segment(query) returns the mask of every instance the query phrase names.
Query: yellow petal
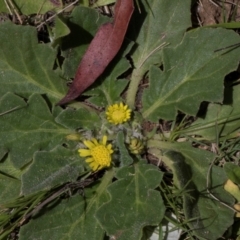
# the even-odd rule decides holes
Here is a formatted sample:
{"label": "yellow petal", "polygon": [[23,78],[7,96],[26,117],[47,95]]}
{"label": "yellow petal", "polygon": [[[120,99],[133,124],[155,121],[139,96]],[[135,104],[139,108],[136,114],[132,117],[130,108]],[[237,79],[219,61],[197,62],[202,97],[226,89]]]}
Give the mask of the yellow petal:
{"label": "yellow petal", "polygon": [[92,171],[96,171],[97,170],[99,166],[96,162],[92,162],[91,164],[90,162],[90,167],[94,170]]}
{"label": "yellow petal", "polygon": [[92,158],[88,158],[84,161],[88,163],[94,162],[94,159]]}
{"label": "yellow petal", "polygon": [[102,139],[102,143],[105,147],[106,146],[107,140],[107,136],[105,134]]}
{"label": "yellow petal", "polygon": [[92,141],[95,145],[95,146],[99,145],[98,141],[94,138],[93,137]]}
{"label": "yellow petal", "polygon": [[91,151],[87,149],[79,149],[78,151],[81,157],[86,157],[91,155]]}
{"label": "yellow petal", "polygon": [[94,148],[95,147],[94,143],[88,140],[84,140],[86,141],[83,141],[84,145],[86,146],[90,149]]}
{"label": "yellow petal", "polygon": [[114,153],[113,152],[112,148],[112,144],[108,144],[107,146],[107,150],[108,149],[110,154]]}

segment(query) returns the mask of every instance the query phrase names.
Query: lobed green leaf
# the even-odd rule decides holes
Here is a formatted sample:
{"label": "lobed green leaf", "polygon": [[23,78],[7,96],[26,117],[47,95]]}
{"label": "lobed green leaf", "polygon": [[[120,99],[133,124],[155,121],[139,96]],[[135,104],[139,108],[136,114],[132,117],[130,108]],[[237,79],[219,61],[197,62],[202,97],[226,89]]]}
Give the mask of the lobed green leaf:
{"label": "lobed green leaf", "polygon": [[101,122],[97,112],[92,111],[82,108],[76,109],[78,110],[68,108],[68,109],[62,111],[55,119],[57,123],[59,123],[67,128],[72,129],[78,129],[80,128],[92,130],[97,127],[100,127]]}
{"label": "lobed green leaf", "polygon": [[25,195],[33,194],[33,193],[44,190],[49,190],[54,187],[63,184],[63,183],[76,181],[77,177],[84,172],[84,165],[76,151],[72,151],[65,148],[61,146],[57,146],[57,147],[50,151],[43,151],[34,153],[33,161],[27,172],[22,176],[22,194]]}
{"label": "lobed green leaf", "polygon": [[106,191],[106,187],[111,183],[113,176],[113,171],[108,171],[104,176],[101,183],[96,183],[90,187],[84,189],[84,197],[78,195],[62,201],[60,204],[53,204],[46,208],[42,213],[41,217],[36,218],[32,219],[29,223],[21,228],[20,233],[20,240],[31,239],[37,239],[35,240],[46,239],[71,240],[76,239],[80,240],[93,239],[104,240],[104,230],[100,226],[95,216],[97,209],[105,202],[109,199]]}
{"label": "lobed green leaf", "polygon": [[226,136],[237,137],[239,132],[240,124],[240,112],[239,108],[240,104],[240,86],[239,85],[229,88],[225,88],[226,95],[223,104],[217,104],[211,103],[208,105],[206,114],[204,117],[200,116],[196,121],[191,124],[191,126],[180,132],[185,133],[189,135],[193,134],[202,136],[205,139],[212,140]]}
{"label": "lobed green leaf", "polygon": [[219,48],[224,47],[239,40],[239,36],[235,32],[224,29],[206,29],[201,28],[191,31],[186,34],[181,44],[175,48],[168,48],[164,50],[164,61],[163,65],[164,71],[162,71],[156,67],[152,67],[149,74],[150,86],[144,93],[143,98],[143,117],[155,122],[161,118],[169,120],[173,120],[179,110],[190,115],[196,115],[202,101],[218,102],[223,102],[223,80],[225,75],[237,68],[239,60],[240,49],[229,50],[214,52]]}
{"label": "lobed green leaf", "polygon": [[158,225],[161,221],[164,215],[165,209],[160,193],[154,190],[160,183],[163,175],[156,167],[147,164],[143,161],[142,161],[131,166],[127,166],[122,168],[118,171],[116,177],[119,179],[113,183],[108,187],[108,191],[111,197],[109,201],[101,206],[97,212],[96,216],[102,226],[111,238],[116,238],[120,240],[134,240],[141,239],[143,227],[150,225]]}
{"label": "lobed green leaf", "polygon": [[25,171],[20,170],[13,166],[12,162],[11,162],[9,157],[8,157],[0,162],[0,203],[3,204],[7,202],[9,202],[13,199],[18,197],[20,193],[21,187],[21,180],[20,180],[22,175]]}
{"label": "lobed green leaf", "polygon": [[59,77],[53,70],[54,63],[57,52],[49,47],[48,45],[38,44],[37,39],[37,31],[33,27],[27,26],[19,26],[8,22],[0,25],[0,82],[1,86],[0,91],[1,96],[7,92],[13,92],[23,97],[28,98],[32,93],[46,94],[52,102],[56,102],[63,97],[66,90],[66,85],[64,80]]}
{"label": "lobed green leaf", "polygon": [[[162,50],[161,46],[165,43],[172,47],[176,46],[181,40],[183,35],[187,28],[191,26],[190,15],[190,10],[186,12],[186,9],[190,9],[190,2],[192,1],[187,0],[183,1],[179,0],[166,1],[162,0],[149,0],[147,1],[143,0],[140,5],[141,13],[136,10],[129,27],[129,33],[128,37],[135,40],[137,46],[135,50],[131,56],[133,60],[134,65],[136,69],[141,69],[141,73],[143,74],[149,69],[151,65],[156,64],[160,64],[162,61],[161,50]],[[139,27],[141,27],[140,31],[138,32]]]}
{"label": "lobed green leaf", "polygon": [[181,1],[183,0],[173,0],[169,1],[161,0],[146,0],[139,2],[141,13],[136,10],[132,18],[127,35],[130,39],[135,41],[136,45],[133,47],[130,55],[133,61],[134,69],[131,78],[131,80],[127,94],[126,100],[128,105],[133,108],[135,104],[135,96],[137,95],[138,87],[145,74],[149,70],[152,65],[162,65],[162,50],[167,46],[173,47],[180,43],[185,32],[191,26],[190,9],[191,1],[189,0]]}
{"label": "lobed green leaf", "polygon": [[118,54],[115,59],[108,67],[101,77],[100,77],[99,81],[96,82],[96,84],[92,85],[91,89],[85,92],[84,95],[90,96],[89,100],[87,101],[98,106],[105,107],[121,101],[121,95],[128,83],[128,80],[124,79],[117,79],[121,74],[127,71],[130,67],[130,65],[126,58],[121,58]]}
{"label": "lobed green leaf", "polygon": [[6,93],[0,100],[0,109],[4,112],[17,107],[17,109],[0,117],[0,149],[7,149],[10,155],[11,160],[16,168],[20,168],[29,163],[32,159],[33,154],[37,151],[44,150],[50,150],[59,144],[63,143],[66,135],[71,133],[71,131],[66,129],[54,121],[54,119],[44,99],[39,94],[33,94],[29,99],[27,103],[21,98],[11,93]]}

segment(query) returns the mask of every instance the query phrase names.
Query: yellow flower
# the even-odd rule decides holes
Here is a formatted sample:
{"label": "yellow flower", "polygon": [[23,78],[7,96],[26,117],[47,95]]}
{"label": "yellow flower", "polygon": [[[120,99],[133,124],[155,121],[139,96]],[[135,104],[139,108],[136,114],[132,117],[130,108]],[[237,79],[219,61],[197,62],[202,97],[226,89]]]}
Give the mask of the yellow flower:
{"label": "yellow flower", "polygon": [[103,136],[102,140],[103,141],[99,142],[94,138],[90,140],[87,140],[83,141],[84,145],[89,148],[87,149],[79,149],[78,151],[80,156],[82,157],[86,157],[91,156],[85,160],[89,164],[93,171],[99,170],[110,166],[111,164],[111,155],[113,152],[111,143],[107,145],[107,136]]}
{"label": "yellow flower", "polygon": [[125,105],[121,102],[122,103],[112,105],[108,107],[107,112],[106,110],[107,119],[109,122],[115,124],[115,125],[120,124],[129,120],[131,115],[131,109],[129,109],[127,105]]}

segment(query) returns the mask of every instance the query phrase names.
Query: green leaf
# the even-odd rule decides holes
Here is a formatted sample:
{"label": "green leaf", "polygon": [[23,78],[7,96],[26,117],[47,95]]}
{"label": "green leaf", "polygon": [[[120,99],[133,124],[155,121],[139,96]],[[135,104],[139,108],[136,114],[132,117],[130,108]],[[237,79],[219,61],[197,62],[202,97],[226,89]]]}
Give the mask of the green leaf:
{"label": "green leaf", "polygon": [[63,65],[63,72],[65,76],[69,78],[74,77],[77,68],[90,42],[100,26],[104,23],[108,22],[110,19],[99,14],[96,10],[80,6],[77,6],[73,11],[70,16],[69,21],[67,24],[71,32],[71,33],[62,40],[62,46],[63,56],[66,58]]}
{"label": "green leaf", "polygon": [[7,157],[1,160],[0,167],[0,178],[4,177],[5,176],[9,178],[15,179],[16,180],[20,180],[22,175],[25,171],[26,170],[21,170],[15,167],[11,161],[8,155]]}
{"label": "green leaf", "polygon": [[[54,208],[47,209],[41,217],[34,219],[29,223],[21,228],[19,240],[35,239],[36,240],[46,239],[59,240],[71,240],[76,239],[80,240],[93,239],[103,239],[104,231],[98,226],[95,219],[94,221],[94,216],[85,215],[84,210],[86,204],[84,199],[80,196],[76,196],[69,199],[63,201]],[[84,225],[85,229],[79,224],[80,218],[83,222],[85,217],[85,221],[90,225]],[[88,230],[88,232],[85,231]]]}
{"label": "green leaf", "polygon": [[11,178],[5,176],[1,176],[0,179],[0,204],[3,204],[8,202],[12,200],[17,198],[20,194],[21,186],[21,181],[17,179]]}
{"label": "green leaf", "polygon": [[233,182],[239,185],[240,185],[240,167],[232,163],[225,163],[224,165],[224,169],[228,178]]}
{"label": "green leaf", "polygon": [[[237,68],[239,59],[240,49],[229,50],[214,52],[217,48],[223,47],[239,41],[239,37],[235,32],[224,29],[200,29],[190,31],[186,34],[181,45],[175,48],[169,48],[164,50],[164,61],[163,65],[164,71],[162,71],[156,67],[152,67],[149,74],[150,82],[150,87],[144,92],[143,99],[143,117],[155,122],[160,118],[171,120],[175,118],[178,109],[179,110],[190,115],[196,115],[201,101],[222,102],[223,98],[223,80],[225,75]],[[211,39],[211,41],[206,41],[206,39]]]}
{"label": "green leaf", "polygon": [[46,151],[38,152],[34,155],[33,162],[26,173],[22,177],[22,191],[23,195],[27,195],[32,194],[39,191],[45,190],[49,190],[54,187],[62,184],[66,182],[70,182],[75,181],[80,174],[84,172],[83,162],[81,161],[77,152],[68,150],[61,146],[56,147],[56,148],[49,152]]}
{"label": "green leaf", "polygon": [[111,196],[110,201],[104,204],[99,209],[96,214],[96,216],[102,227],[106,230],[108,235],[119,240],[134,240],[141,239],[143,227],[150,225],[158,225],[164,216],[165,208],[160,193],[154,190],[160,183],[163,175],[157,168],[142,161],[130,167],[128,166],[122,168],[118,171],[116,177],[119,179],[113,183],[108,187],[108,191]]}
{"label": "green leaf", "polygon": [[[14,7],[22,13],[22,14],[27,15],[35,13],[39,14],[43,14],[47,12],[48,11],[52,10],[58,6],[58,3],[57,5],[48,0],[39,0],[35,1],[29,0],[15,0],[10,2],[14,3]],[[11,9],[12,9],[11,4],[8,2],[10,1],[0,1],[0,12],[9,12],[8,7]]]}
{"label": "green leaf", "polygon": [[[159,48],[164,42],[168,43],[172,47],[178,44],[181,40],[183,35],[187,28],[191,26],[190,15],[190,0],[183,1],[179,0],[175,0],[168,2],[161,0],[150,0],[146,1],[144,0],[140,2],[144,5],[143,9],[141,5],[142,12],[140,13],[136,11],[132,21],[130,27],[136,28],[142,27],[138,35],[135,30],[133,33],[133,37],[138,45],[135,52],[131,56],[133,60],[136,69],[140,69],[143,74],[150,66],[154,64],[161,64],[161,54],[159,54]],[[141,26],[138,21],[140,17],[143,22]],[[189,11],[185,12],[187,8]],[[144,14],[145,18],[143,19]]]}
{"label": "green leaf", "polygon": [[188,220],[188,225],[195,235],[200,238],[213,240],[222,237],[224,233],[233,223],[234,212],[216,200],[208,193],[207,188],[208,186],[211,193],[222,202],[230,206],[234,205],[234,199],[222,188],[227,179],[223,169],[216,166],[211,167],[209,179],[209,185],[207,185],[208,173],[211,163],[216,155],[210,152],[193,148],[189,143],[169,143],[157,141],[150,141],[151,146],[153,146],[163,150],[166,152],[162,158],[165,163],[170,167],[173,172],[174,179],[174,183],[183,193],[183,206],[186,220]]}
{"label": "green leaf", "polygon": [[119,54],[115,59],[109,66],[104,73],[96,83],[92,86],[90,90],[85,92],[84,95],[91,96],[87,101],[98,106],[106,107],[107,105],[111,105],[115,103],[120,101],[121,97],[121,94],[126,87],[128,83],[128,80],[124,79],[117,79],[121,74],[127,71],[130,67],[130,65],[126,58],[121,58],[120,58]]}
{"label": "green leaf", "polygon": [[239,109],[240,103],[240,86],[238,85],[231,88],[224,88],[228,90],[223,105],[217,104],[209,104],[207,110],[206,116],[203,118],[199,117],[191,126],[181,131],[182,133],[186,133],[191,136],[194,132],[194,135],[200,135],[206,139],[212,140],[226,136],[226,137],[231,134],[231,137],[237,137],[239,132],[240,124],[240,107]]}
{"label": "green leaf", "polygon": [[117,135],[117,137],[116,141],[120,154],[120,159],[119,157],[120,165],[121,167],[128,166],[133,163],[133,159],[132,158],[129,154],[129,153],[125,145],[125,139],[124,134],[123,132],[119,132]]}
{"label": "green leaf", "polygon": [[234,22],[234,21],[232,22],[224,22],[217,24],[216,24],[205,26],[203,27],[220,27],[230,29],[236,29],[240,28],[240,23],[238,22]]}
{"label": "green leaf", "polygon": [[57,145],[63,143],[66,135],[71,133],[71,131],[66,129],[55,122],[53,117],[45,101],[41,96],[34,94],[31,96],[26,104],[23,99],[11,93],[8,93],[0,99],[0,108],[3,112],[18,106],[18,109],[0,117],[0,149],[8,149],[11,160],[16,168],[20,168],[31,161],[34,152],[41,150],[49,150],[53,148]]}
{"label": "green leaf", "polygon": [[7,92],[13,92],[19,95],[27,98],[34,93],[46,94],[49,98],[55,102],[63,97],[66,90],[66,83],[52,70],[57,52],[46,45],[38,44],[37,39],[37,31],[33,27],[27,26],[18,26],[11,23],[3,23],[0,27],[0,86],[1,84],[0,93],[1,96]]}
{"label": "green leaf", "polygon": [[114,171],[109,171],[105,173],[105,174],[100,184],[96,183],[90,187],[84,189],[84,197],[78,195],[69,199],[64,200],[58,205],[53,204],[46,209],[46,211],[42,212],[41,217],[34,218],[26,225],[21,228],[20,235],[20,240],[34,239],[37,240],[45,239],[62,240],[79,240],[94,239],[104,240],[104,232],[100,226],[95,216],[96,211],[102,204],[108,200],[108,197],[106,191],[106,187],[111,183],[113,176]]}
{"label": "green leaf", "polygon": [[92,111],[82,108],[76,110],[72,109],[69,108],[61,112],[55,120],[59,123],[67,128],[72,129],[76,129],[80,128],[92,130],[97,127],[100,127],[101,122],[99,117],[97,113],[93,111]]}
{"label": "green leaf", "polygon": [[0,204],[5,204],[3,203],[9,202],[13,199],[17,198],[19,196],[21,187],[21,179],[20,181],[21,175],[25,172],[14,167],[8,156],[4,161],[1,161],[0,166]]}
{"label": "green leaf", "polygon": [[166,45],[172,47],[173,47],[180,43],[185,32],[191,25],[191,15],[190,11],[191,1],[189,0],[181,1],[183,0],[173,0],[169,1],[161,0],[143,0],[140,5],[141,13],[136,10],[132,18],[127,36],[131,39],[136,41],[136,45],[132,52],[131,58],[133,59],[133,63],[135,68],[132,74],[131,80],[127,97],[127,102],[132,108],[134,104],[134,97],[137,92],[139,84],[145,74],[154,63],[160,65],[162,62],[162,50]]}
{"label": "green leaf", "polygon": [[65,22],[67,21],[60,15],[57,15],[55,18],[55,27],[53,29],[53,39],[51,39],[52,43],[50,44],[54,47],[58,45],[61,41],[62,38],[70,33],[70,29],[68,27]]}

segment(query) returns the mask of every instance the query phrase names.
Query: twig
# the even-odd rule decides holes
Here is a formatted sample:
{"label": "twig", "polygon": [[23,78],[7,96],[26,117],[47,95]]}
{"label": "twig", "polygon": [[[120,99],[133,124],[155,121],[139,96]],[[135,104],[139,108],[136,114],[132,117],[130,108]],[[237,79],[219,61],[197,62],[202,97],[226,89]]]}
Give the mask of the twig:
{"label": "twig", "polygon": [[23,24],[22,20],[20,16],[13,3],[12,0],[8,0],[11,6],[19,21],[21,25]]}
{"label": "twig", "polygon": [[7,2],[7,0],[4,0],[5,4],[11,15],[13,15],[13,14],[10,7],[9,6]]}
{"label": "twig", "polygon": [[[138,68],[141,68],[142,66],[147,60],[150,56],[160,49],[170,44],[168,43],[164,42],[150,52],[146,57],[140,64]],[[165,37],[164,35],[163,38]]]}
{"label": "twig", "polygon": [[79,0],[77,0],[73,2],[58,12],[47,19],[42,23],[37,26],[37,30],[38,29],[51,20],[56,16],[61,13],[63,12],[70,7],[77,3]]}
{"label": "twig", "polygon": [[240,7],[240,5],[237,4],[233,2],[226,1],[223,3],[228,4],[230,4],[235,6]]}
{"label": "twig", "polygon": [[2,116],[15,110],[19,109],[19,106],[18,106],[14,108],[6,111],[2,113],[0,113],[0,116]]}
{"label": "twig", "polygon": [[210,2],[217,7],[218,7],[220,6],[213,1],[211,0],[208,1]]}

